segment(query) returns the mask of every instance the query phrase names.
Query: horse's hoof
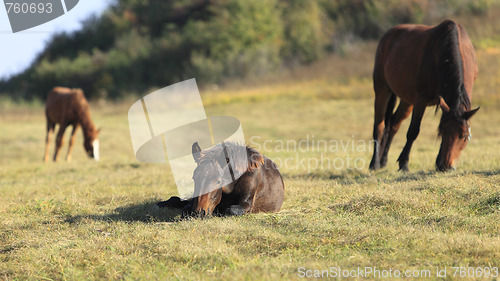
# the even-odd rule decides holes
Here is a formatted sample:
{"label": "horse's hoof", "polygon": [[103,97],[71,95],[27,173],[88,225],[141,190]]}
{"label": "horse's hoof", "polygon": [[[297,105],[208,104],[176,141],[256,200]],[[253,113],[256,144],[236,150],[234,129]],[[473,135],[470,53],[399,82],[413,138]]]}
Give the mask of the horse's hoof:
{"label": "horse's hoof", "polygon": [[447,167],[441,166],[443,167],[437,167],[436,169],[441,172],[445,172],[454,171],[456,170],[456,167],[452,166],[451,167]]}
{"label": "horse's hoof", "polygon": [[167,201],[162,201],[155,204],[158,208],[164,208],[168,206]]}
{"label": "horse's hoof", "polygon": [[194,214],[192,210],[192,205],[187,205],[189,206],[186,206],[182,209],[181,214],[181,219],[183,219],[192,218],[193,214]]}
{"label": "horse's hoof", "polygon": [[369,167],[369,169],[374,171],[380,169],[380,165],[381,164],[377,163],[376,164],[372,162]]}

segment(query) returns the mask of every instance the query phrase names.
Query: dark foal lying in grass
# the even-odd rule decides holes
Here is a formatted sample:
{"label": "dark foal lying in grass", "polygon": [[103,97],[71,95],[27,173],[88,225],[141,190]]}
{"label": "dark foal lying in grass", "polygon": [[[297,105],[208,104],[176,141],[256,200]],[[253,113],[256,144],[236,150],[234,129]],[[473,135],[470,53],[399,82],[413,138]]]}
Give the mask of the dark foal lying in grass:
{"label": "dark foal lying in grass", "polygon": [[[159,207],[181,208],[183,216],[200,215],[242,215],[247,213],[270,212],[276,212],[280,210],[284,199],[284,184],[280,173],[275,164],[269,159],[250,147],[231,143],[219,144],[202,152],[197,142],[192,145],[193,158],[198,165],[193,174],[193,178],[195,185],[195,194],[202,194],[189,200],[182,200],[178,197],[172,197],[168,200],[157,203]],[[242,175],[238,179],[222,187],[223,172],[228,163],[234,163],[231,168],[237,174]]]}

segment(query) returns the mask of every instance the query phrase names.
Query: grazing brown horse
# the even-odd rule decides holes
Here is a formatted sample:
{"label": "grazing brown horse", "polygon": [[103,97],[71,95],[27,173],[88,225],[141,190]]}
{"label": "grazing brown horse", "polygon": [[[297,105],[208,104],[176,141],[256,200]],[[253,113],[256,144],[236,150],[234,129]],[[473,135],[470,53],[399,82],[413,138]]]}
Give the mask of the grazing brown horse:
{"label": "grazing brown horse", "polygon": [[45,111],[47,120],[47,127],[46,146],[44,159],[47,163],[49,159],[49,146],[50,138],[55,129],[55,125],[59,123],[59,129],[56,140],[56,145],[53,160],[57,162],[60,149],[63,143],[63,136],[65,131],[68,126],[72,125],[73,129],[71,135],[66,160],[71,162],[71,154],[77,129],[81,126],[83,131],[84,139],[84,147],[89,157],[94,158],[97,162],[99,159],[99,147],[98,134],[101,129],[97,130],[92,121],[90,116],[89,105],[81,89],[72,89],[61,87],[54,87],[48,94]]}
{"label": "grazing brown horse", "polygon": [[[202,151],[197,142],[192,145],[193,158],[198,165],[193,174],[193,178],[195,185],[195,194],[203,194],[190,200],[182,200],[178,197],[172,197],[168,200],[156,204],[160,207],[183,208],[182,216],[199,215],[209,215],[213,213],[221,215],[242,215],[247,213],[268,212],[276,212],[280,210],[284,199],[284,184],[280,173],[275,164],[269,159],[250,147],[240,145],[230,142],[226,142]],[[221,186],[224,167],[230,162],[228,157],[234,157],[231,161],[234,172],[242,176],[226,186]],[[248,157],[239,157],[241,150]]]}
{"label": "grazing brown horse", "polygon": [[[398,159],[400,170],[407,171],[410,151],[413,143],[419,134],[422,117],[427,106],[436,105],[440,106],[443,112],[438,130],[442,141],[436,164],[438,170],[445,171],[452,168],[470,138],[470,127],[468,121],[476,113],[479,108],[471,110],[471,97],[473,85],[478,73],[474,49],[469,37],[464,28],[452,21],[446,20],[434,27],[421,25],[399,25],[389,30],[381,39],[376,52],[373,76],[375,95],[375,117],[373,135],[375,141],[373,157],[370,166],[373,170],[386,166],[388,152],[393,138],[403,121],[412,113],[411,123],[407,135],[407,142]],[[401,99],[397,110],[393,112],[397,96]]]}

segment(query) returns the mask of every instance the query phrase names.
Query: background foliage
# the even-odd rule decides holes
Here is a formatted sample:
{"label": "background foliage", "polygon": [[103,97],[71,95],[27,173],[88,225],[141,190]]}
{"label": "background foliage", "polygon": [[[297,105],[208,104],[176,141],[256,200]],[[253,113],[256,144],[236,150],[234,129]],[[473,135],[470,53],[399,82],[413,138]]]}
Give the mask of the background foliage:
{"label": "background foliage", "polygon": [[117,99],[130,95],[139,95],[153,88],[161,87],[195,76],[200,85],[218,84],[236,78],[259,77],[290,67],[315,61],[321,58],[328,52],[345,53],[355,42],[379,38],[389,27],[399,23],[421,23],[434,24],[448,16],[464,14],[484,14],[494,4],[494,0],[452,0],[448,1],[414,0],[403,1],[361,0],[313,0],[309,1],[293,0],[177,0],[173,1],[153,0],[118,0],[100,17],[89,18],[78,32],[56,34],[28,69],[21,73],[0,81],[0,95],[7,95],[16,100],[37,98],[44,99],[48,90],[57,85],[83,88],[88,97]]}

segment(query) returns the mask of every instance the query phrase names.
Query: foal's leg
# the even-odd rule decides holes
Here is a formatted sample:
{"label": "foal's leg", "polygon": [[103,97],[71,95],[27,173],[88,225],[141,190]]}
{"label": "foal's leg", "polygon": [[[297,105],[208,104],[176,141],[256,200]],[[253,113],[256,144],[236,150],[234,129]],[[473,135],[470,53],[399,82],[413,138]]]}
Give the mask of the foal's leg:
{"label": "foal's leg", "polygon": [[[243,182],[239,182],[240,187],[242,190],[246,190],[246,194],[242,195],[236,200],[223,202],[222,199],[218,206],[222,207],[220,210],[221,214],[232,216],[238,216],[243,215],[252,211],[253,207],[255,207],[255,202],[257,198],[263,196],[257,194],[260,189],[261,191],[265,184],[269,184],[268,180],[264,179],[261,180],[262,177],[265,178],[265,176],[258,172],[252,175],[251,178],[247,177],[243,179]],[[244,187],[245,184],[247,188]]]}
{"label": "foal's leg", "polygon": [[66,127],[67,129],[67,124],[61,124],[56,138],[56,146],[54,154],[54,161],[57,161],[58,159],[59,152],[62,146],[63,142],[63,137]]}
{"label": "foal's leg", "polygon": [[251,204],[246,202],[238,205],[233,205],[226,209],[225,214],[226,212],[226,215],[238,216],[243,215],[251,211]]}
{"label": "foal's leg", "polygon": [[50,138],[54,131],[55,125],[56,124],[48,120],[47,121],[47,126],[46,143],[45,150],[44,161],[47,162],[49,161],[49,148]]}
{"label": "foal's leg", "polygon": [[407,133],[407,141],[398,159],[400,171],[408,171],[408,166],[409,156],[411,149],[413,143],[419,134],[421,122],[427,103],[421,99],[417,98],[417,100],[413,108],[411,123],[409,129]]}
{"label": "foal's leg", "polygon": [[403,101],[401,101],[394,115],[392,115],[388,133],[387,138],[383,147],[382,151],[382,155],[380,161],[381,167],[385,167],[387,163],[388,152],[390,148],[394,136],[398,131],[402,122],[409,116],[414,106]]}
{"label": "foal's leg", "polygon": [[68,162],[72,161],[71,160],[72,149],[75,141],[76,136],[76,132],[79,126],[78,124],[74,124],[73,127],[69,142],[68,153],[67,151],[66,161]]}

